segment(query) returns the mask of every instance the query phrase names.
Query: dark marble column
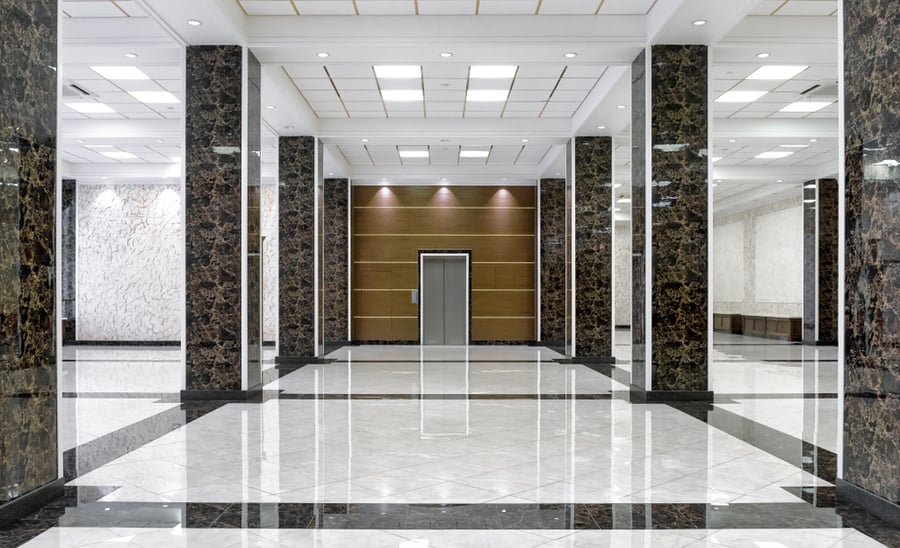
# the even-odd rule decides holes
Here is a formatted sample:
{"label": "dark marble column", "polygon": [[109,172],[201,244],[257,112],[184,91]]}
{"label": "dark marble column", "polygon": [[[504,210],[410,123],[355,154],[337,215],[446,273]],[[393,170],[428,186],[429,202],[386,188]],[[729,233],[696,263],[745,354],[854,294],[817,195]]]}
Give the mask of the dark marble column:
{"label": "dark marble column", "polygon": [[610,137],[576,137],[574,150],[575,178],[575,356],[582,360],[613,362],[612,353],[612,337],[614,326],[612,315],[613,290],[612,283],[613,254],[612,243],[613,216],[612,207],[612,141]]}
{"label": "dark marble column", "polygon": [[900,525],[900,435],[900,290],[900,169],[897,165],[900,154],[900,82],[896,76],[900,69],[900,43],[897,39],[900,17],[895,0],[843,0],[846,177],[845,252],[845,331],[843,464],[837,484],[839,498],[863,503],[869,511]]}
{"label": "dark marble column", "polygon": [[[184,398],[240,397],[258,385],[260,276],[259,272],[259,163],[255,151],[259,151],[259,62],[240,46],[189,46],[186,52],[186,205],[186,350],[187,388]],[[242,102],[246,86],[248,104]],[[248,364],[257,361],[255,368]]]}
{"label": "dark marble column", "polygon": [[62,248],[59,253],[61,265],[61,275],[60,286],[62,307],[61,314],[65,321],[62,333],[63,344],[73,343],[76,339],[76,271],[77,227],[76,204],[77,190],[76,181],[72,179],[63,179],[61,190],[61,234]]}
{"label": "dark marble column", "polygon": [[838,184],[836,179],[820,179],[817,184],[818,194],[816,203],[818,216],[817,226],[818,242],[818,284],[817,344],[837,345],[838,336],[838,258],[839,254],[838,239]]}
{"label": "dark marble column", "polygon": [[[633,177],[634,299],[632,392],[638,400],[711,399],[708,389],[708,228],[709,224],[708,203],[708,53],[706,45],[662,45],[649,48],[636,59],[632,70],[633,86]],[[648,174],[644,169],[647,153],[650,160]]]}
{"label": "dark marble column", "polygon": [[0,67],[0,213],[0,527],[32,511],[61,493],[63,484],[58,478],[56,341],[55,272],[57,68],[58,4],[56,0],[34,0],[26,2],[0,2],[0,50],[4,53]]}
{"label": "dark marble column", "polygon": [[316,355],[315,322],[315,231],[317,210],[315,172],[315,139],[311,137],[280,137],[279,143],[279,362],[309,359]]}
{"label": "dark marble column", "polygon": [[325,314],[324,325],[326,350],[331,351],[349,342],[348,331],[348,313],[349,291],[348,282],[349,238],[349,181],[345,179],[324,179],[324,238],[325,242],[324,253],[324,305]]}
{"label": "dark marble column", "polygon": [[540,209],[539,213],[540,233],[540,310],[541,317],[540,339],[543,344],[564,352],[566,308],[566,209],[566,179],[541,179],[540,184]]}
{"label": "dark marble column", "polygon": [[803,259],[803,342],[814,344],[816,339],[816,252],[817,227],[816,218],[816,182],[812,180],[804,183],[803,192],[803,227],[804,232]]}

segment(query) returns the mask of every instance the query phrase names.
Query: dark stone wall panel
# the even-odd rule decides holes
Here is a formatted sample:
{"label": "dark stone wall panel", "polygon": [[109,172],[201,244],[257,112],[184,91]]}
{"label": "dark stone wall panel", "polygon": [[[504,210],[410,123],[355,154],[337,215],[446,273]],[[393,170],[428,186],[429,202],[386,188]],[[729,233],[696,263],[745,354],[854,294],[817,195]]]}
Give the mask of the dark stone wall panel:
{"label": "dark stone wall panel", "polygon": [[247,206],[245,231],[247,236],[246,262],[247,266],[246,292],[247,296],[247,350],[248,362],[247,387],[253,389],[261,383],[262,358],[262,275],[261,202],[261,133],[262,129],[261,108],[261,64],[252,52],[248,51],[246,68],[247,108],[246,116],[248,153],[246,157],[247,167]]}
{"label": "dark stone wall panel", "polygon": [[315,356],[315,322],[314,285],[316,202],[315,173],[315,139],[311,137],[280,137],[279,142],[279,352],[282,356]]}
{"label": "dark stone wall panel", "polygon": [[27,2],[0,2],[0,49],[3,53],[0,74],[0,155],[4,168],[0,173],[0,345],[0,504],[57,480],[56,327],[54,246],[55,242],[57,75],[57,2],[53,0],[34,0]]}
{"label": "dark stone wall panel", "polygon": [[348,208],[349,192],[347,179],[326,179],[324,191],[324,219],[325,233],[324,274],[325,280],[324,303],[325,314],[324,325],[326,342],[348,341],[348,302],[349,298],[348,277],[348,253],[349,243]]}
{"label": "dark stone wall panel", "polygon": [[613,261],[612,238],[612,141],[610,137],[575,137],[575,250],[576,356],[608,357],[612,356],[612,333],[613,329],[612,308],[612,269]]}
{"label": "dark stone wall panel", "polygon": [[653,46],[651,83],[652,97],[651,135],[652,145],[652,233],[653,263],[652,282],[653,316],[652,351],[654,371],[653,390],[706,391],[708,386],[708,156],[708,52],[705,46]]}
{"label": "dark stone wall panel", "polygon": [[540,251],[541,271],[540,276],[541,290],[541,341],[560,344],[565,340],[566,299],[566,235],[565,231],[566,211],[566,179],[543,179],[540,183]]}
{"label": "dark stone wall panel", "polygon": [[818,341],[837,344],[838,336],[838,258],[839,254],[838,237],[838,185],[836,179],[820,179],[818,185],[818,262]]}
{"label": "dark stone wall panel", "polygon": [[241,46],[190,46],[186,54],[186,202],[186,319],[187,389],[192,390],[241,390],[241,282],[242,202],[241,197],[242,67],[243,59]]}
{"label": "dark stone wall panel", "polygon": [[815,343],[816,338],[815,332],[816,320],[816,244],[817,234],[816,211],[816,189],[813,185],[816,181],[808,181],[804,183],[803,196],[803,227],[804,233],[803,254],[803,342]]}
{"label": "dark stone wall panel", "polygon": [[846,156],[846,286],[844,438],[843,479],[894,503],[900,503],[900,438],[896,435],[900,420],[900,250],[900,170],[884,160],[900,158],[900,82],[896,76],[900,69],[900,14],[894,0],[844,0],[844,53]]}
{"label": "dark stone wall panel", "polygon": [[642,51],[632,64],[632,230],[632,384],[643,389],[650,389],[646,384],[646,325],[646,256],[645,252],[646,234],[646,160],[648,152],[645,145],[647,117],[646,106],[647,90],[646,51]]}

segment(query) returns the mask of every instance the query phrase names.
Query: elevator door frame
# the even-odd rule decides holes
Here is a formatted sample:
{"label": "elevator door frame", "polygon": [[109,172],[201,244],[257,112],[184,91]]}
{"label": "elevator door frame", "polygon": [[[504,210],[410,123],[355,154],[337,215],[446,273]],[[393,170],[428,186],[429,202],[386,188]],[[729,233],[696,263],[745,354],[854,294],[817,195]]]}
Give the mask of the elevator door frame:
{"label": "elevator door frame", "polygon": [[424,279],[423,281],[425,257],[464,258],[465,262],[465,270],[467,274],[465,281],[465,292],[467,296],[465,306],[465,316],[466,324],[465,329],[466,337],[466,345],[470,345],[472,340],[471,335],[472,321],[471,314],[472,292],[471,284],[472,272],[471,250],[419,250],[418,255],[418,288],[417,292],[418,322],[418,341],[421,346],[423,343],[423,317],[422,310]]}

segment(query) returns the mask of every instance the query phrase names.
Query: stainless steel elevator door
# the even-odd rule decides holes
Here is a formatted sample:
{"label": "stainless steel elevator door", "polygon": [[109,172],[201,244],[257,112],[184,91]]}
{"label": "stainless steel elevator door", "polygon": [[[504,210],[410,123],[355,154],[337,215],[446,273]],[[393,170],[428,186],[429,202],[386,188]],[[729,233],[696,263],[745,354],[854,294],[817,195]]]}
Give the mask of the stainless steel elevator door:
{"label": "stainless steel elevator door", "polygon": [[468,275],[465,256],[456,257],[423,255],[421,299],[422,329],[422,345],[467,345]]}

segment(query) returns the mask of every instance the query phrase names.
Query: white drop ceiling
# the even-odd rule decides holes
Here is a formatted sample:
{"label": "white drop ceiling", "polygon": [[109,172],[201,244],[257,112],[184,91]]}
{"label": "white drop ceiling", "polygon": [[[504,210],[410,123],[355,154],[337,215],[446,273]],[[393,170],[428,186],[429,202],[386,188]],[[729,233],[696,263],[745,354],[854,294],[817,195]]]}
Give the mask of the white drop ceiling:
{"label": "white drop ceiling", "polygon": [[[481,182],[523,182],[564,173],[564,142],[573,135],[609,135],[615,139],[617,193],[630,195],[630,62],[646,43],[704,43],[711,44],[712,100],[731,89],[766,92],[759,100],[746,103],[712,103],[714,176],[717,204],[742,203],[734,196],[746,191],[749,204],[773,184],[771,197],[799,190],[800,182],[837,173],[837,33],[837,0],[351,0],[64,0],[62,75],[70,101],[101,102],[116,111],[112,114],[81,114],[63,105],[61,146],[65,172],[80,179],[150,179],[179,176],[184,113],[183,47],[188,44],[245,43],[263,63],[263,100],[267,139],[263,149],[264,177],[275,177],[274,135],[314,134],[326,142],[326,172],[360,181]],[[787,81],[745,79],[763,65],[800,65],[809,67]],[[150,77],[146,80],[109,80],[92,70],[90,66],[135,66]],[[376,77],[375,65],[410,65],[420,67],[419,78],[399,80]],[[515,77],[485,80],[470,77],[471,67],[485,65],[515,65]],[[181,102],[173,104],[143,104],[129,91],[169,91]],[[500,102],[467,102],[467,90],[505,90],[509,97]],[[780,110],[795,101],[827,101],[830,105],[813,113],[787,113]],[[423,100],[408,102],[385,101],[385,90],[420,90]],[[755,156],[766,151],[792,151],[786,158],[763,160]],[[427,157],[401,158],[400,149],[427,150]],[[460,151],[475,148],[487,151],[487,157],[467,158]],[[101,154],[110,151],[130,152],[136,158],[116,159]],[[188,18],[204,22],[199,28],[186,25]],[[707,26],[691,26],[694,19],[707,19]],[[91,94],[82,97],[70,84]]]}

